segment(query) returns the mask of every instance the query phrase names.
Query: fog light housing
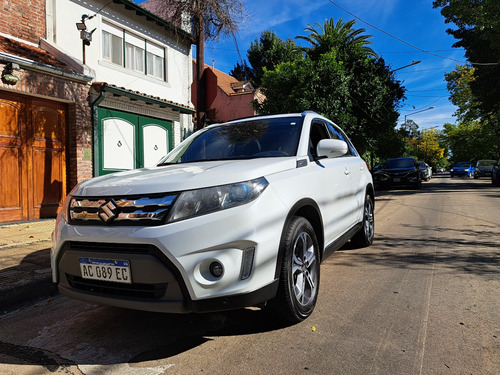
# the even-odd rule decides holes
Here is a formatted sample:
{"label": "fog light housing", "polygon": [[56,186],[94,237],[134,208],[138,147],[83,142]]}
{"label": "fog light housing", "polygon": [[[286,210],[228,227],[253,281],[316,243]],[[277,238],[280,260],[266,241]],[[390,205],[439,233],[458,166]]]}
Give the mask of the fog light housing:
{"label": "fog light housing", "polygon": [[215,261],[210,264],[209,269],[210,274],[214,277],[219,278],[223,275],[224,271],[224,269],[221,263],[216,261]]}

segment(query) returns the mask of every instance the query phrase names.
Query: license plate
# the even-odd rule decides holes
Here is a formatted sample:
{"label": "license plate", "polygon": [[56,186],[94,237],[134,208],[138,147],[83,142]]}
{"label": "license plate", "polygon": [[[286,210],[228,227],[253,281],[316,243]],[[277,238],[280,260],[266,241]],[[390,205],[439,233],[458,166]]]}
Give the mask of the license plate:
{"label": "license plate", "polygon": [[401,182],[401,179],[399,178],[395,178],[394,177],[393,182]]}
{"label": "license plate", "polygon": [[81,274],[82,278],[105,281],[110,281],[122,283],[132,283],[130,272],[130,262],[127,260],[114,260],[90,258],[79,258]]}

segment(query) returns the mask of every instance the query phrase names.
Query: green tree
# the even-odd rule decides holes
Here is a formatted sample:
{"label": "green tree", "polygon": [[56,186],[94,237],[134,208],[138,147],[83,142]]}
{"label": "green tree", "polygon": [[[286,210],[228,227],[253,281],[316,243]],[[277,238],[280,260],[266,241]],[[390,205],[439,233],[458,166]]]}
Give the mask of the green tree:
{"label": "green tree", "polygon": [[408,156],[415,156],[419,161],[424,161],[433,167],[437,166],[444,156],[446,151],[440,141],[439,133],[436,129],[430,128],[432,129],[424,129],[418,133],[416,137],[408,137],[409,152]]}
{"label": "green tree", "polygon": [[454,23],[457,28],[446,31],[458,40],[453,47],[464,47],[465,55],[469,62],[474,68],[473,74],[474,78],[470,85],[471,92],[481,113],[482,118],[489,121],[491,125],[499,131],[500,125],[500,48],[500,1],[494,0],[465,1],[461,0],[435,0],[433,4],[434,8],[440,7],[446,23]]}
{"label": "green tree", "polygon": [[365,56],[378,58],[378,55],[368,46],[372,44],[368,39],[373,37],[369,35],[363,35],[366,29],[352,29],[356,21],[352,20],[345,22],[341,18],[336,22],[331,18],[325,21],[323,26],[317,23],[313,26],[309,24],[305,30],[309,32],[309,36],[297,36],[296,39],[300,39],[312,44],[304,49],[310,58],[316,59],[321,55],[328,52],[333,49],[337,52],[337,55],[342,57],[349,54],[354,49],[361,48]]}
{"label": "green tree", "polygon": [[244,61],[237,64],[229,74],[238,77],[245,77],[245,80],[250,80],[255,87],[260,87],[262,78],[265,70],[274,70],[280,63],[299,60],[303,60],[303,53],[292,39],[283,40],[276,35],[273,31],[264,31],[259,38],[252,42],[247,52],[247,58],[250,66]]}
{"label": "green tree", "polygon": [[230,76],[234,77],[240,81],[253,81],[255,74],[254,70],[250,67],[246,61],[243,61],[240,65],[239,61],[229,73]]}
{"label": "green tree", "polygon": [[457,65],[455,70],[445,74],[445,79],[447,83],[447,88],[450,93],[450,101],[459,108],[455,113],[459,121],[472,121],[480,118],[480,114],[478,111],[477,99],[472,95],[471,84],[474,80],[474,73],[475,69],[462,65]]}
{"label": "green tree", "polygon": [[447,146],[450,151],[453,162],[464,161],[473,161],[481,159],[496,159],[499,155],[499,149],[500,145],[498,139],[492,131],[492,127],[484,126],[478,121],[473,121],[469,122],[464,122],[457,124],[444,124],[444,132],[446,136],[446,140]]}
{"label": "green tree", "polygon": [[450,101],[458,107],[455,114],[458,118],[458,125],[447,127],[447,135],[454,158],[457,154],[463,157],[468,155],[468,158],[461,160],[471,160],[495,158],[499,156],[500,152],[500,129],[498,126],[498,119],[489,117],[482,117],[477,103],[478,99],[473,95],[472,86],[476,79],[475,74],[476,68],[457,65],[456,70],[445,75],[448,89],[450,92]]}

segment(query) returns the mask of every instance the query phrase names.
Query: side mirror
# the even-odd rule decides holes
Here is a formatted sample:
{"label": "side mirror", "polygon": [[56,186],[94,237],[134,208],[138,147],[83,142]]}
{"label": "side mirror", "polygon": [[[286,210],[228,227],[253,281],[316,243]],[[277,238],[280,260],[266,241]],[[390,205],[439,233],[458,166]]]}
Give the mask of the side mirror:
{"label": "side mirror", "polygon": [[320,157],[334,158],[346,155],[348,151],[348,146],[346,142],[336,139],[323,139],[318,142],[317,149],[317,156]]}

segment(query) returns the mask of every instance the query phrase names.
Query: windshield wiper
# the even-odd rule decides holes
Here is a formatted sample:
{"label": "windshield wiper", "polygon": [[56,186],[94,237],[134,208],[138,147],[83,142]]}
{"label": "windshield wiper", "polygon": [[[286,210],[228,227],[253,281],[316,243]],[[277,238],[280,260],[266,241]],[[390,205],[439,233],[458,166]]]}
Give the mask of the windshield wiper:
{"label": "windshield wiper", "polygon": [[156,165],[159,166],[173,165],[180,164],[186,164],[202,162],[221,161],[236,160],[238,159],[194,159],[196,160],[192,160],[173,162],[164,162],[160,164]]}

